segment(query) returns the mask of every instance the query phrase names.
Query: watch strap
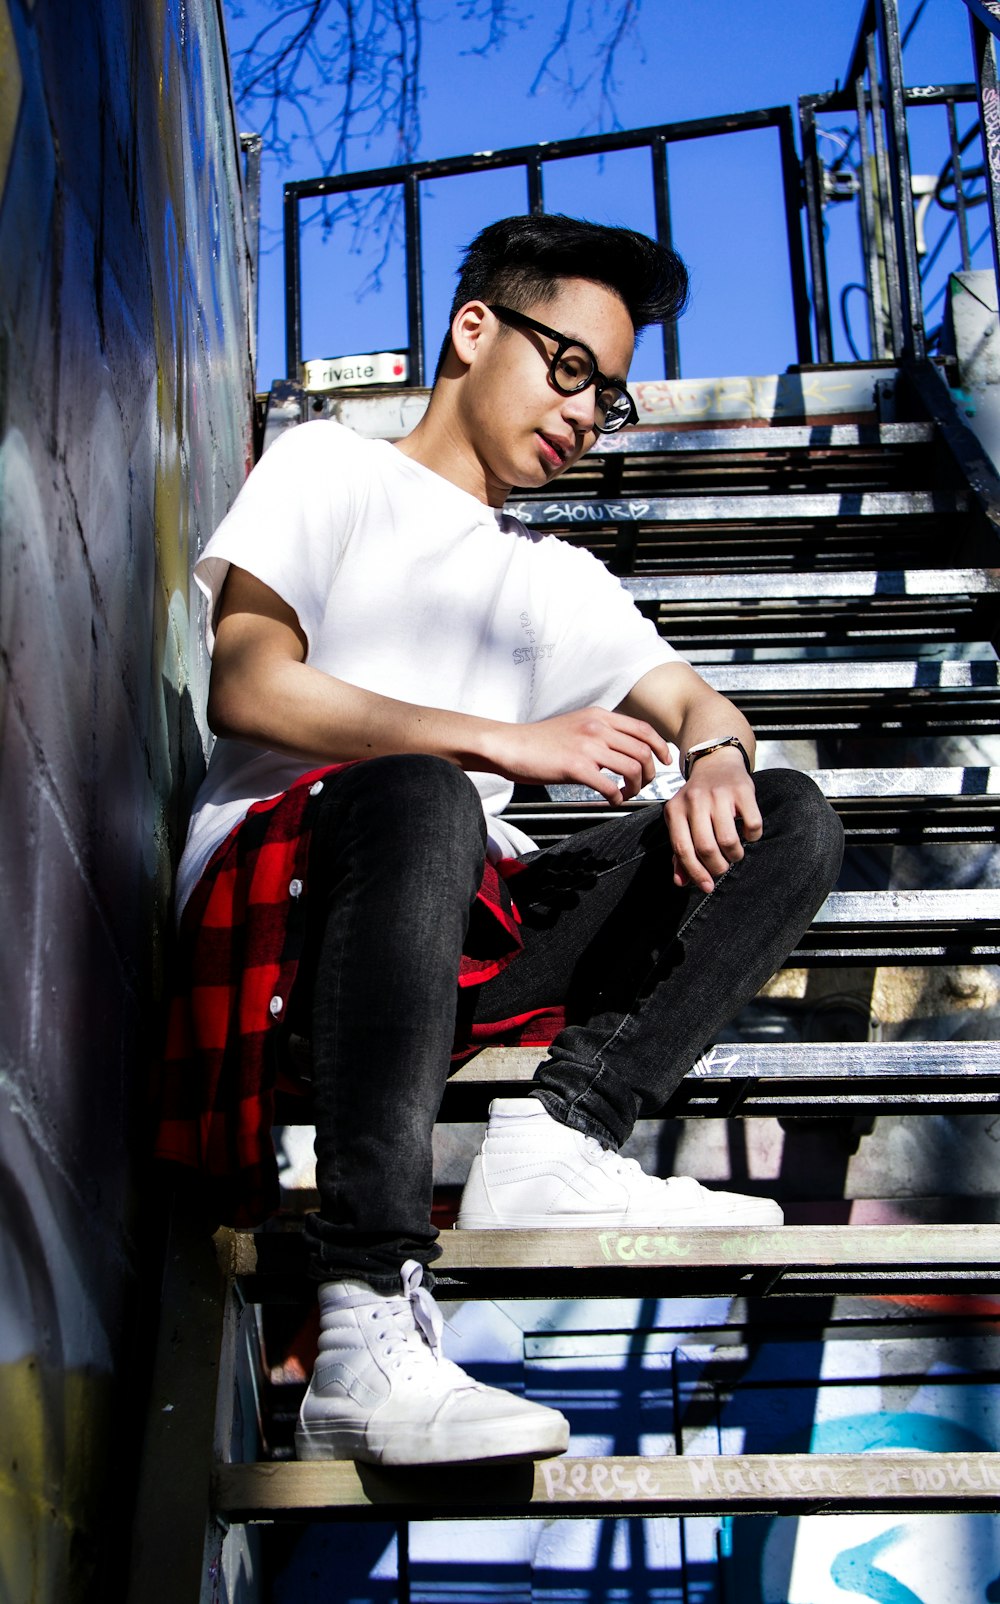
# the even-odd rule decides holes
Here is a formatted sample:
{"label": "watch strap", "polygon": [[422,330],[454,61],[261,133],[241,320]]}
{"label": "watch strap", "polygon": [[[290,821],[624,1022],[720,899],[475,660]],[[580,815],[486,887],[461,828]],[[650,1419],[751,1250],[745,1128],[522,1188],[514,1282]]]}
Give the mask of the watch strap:
{"label": "watch strap", "polygon": [[742,757],[748,774],[753,775],[753,768],[747,752],[739,738],[735,734],[714,740],[698,743],[684,755],[684,780],[689,779],[693,764],[701,758],[724,747],[735,747]]}

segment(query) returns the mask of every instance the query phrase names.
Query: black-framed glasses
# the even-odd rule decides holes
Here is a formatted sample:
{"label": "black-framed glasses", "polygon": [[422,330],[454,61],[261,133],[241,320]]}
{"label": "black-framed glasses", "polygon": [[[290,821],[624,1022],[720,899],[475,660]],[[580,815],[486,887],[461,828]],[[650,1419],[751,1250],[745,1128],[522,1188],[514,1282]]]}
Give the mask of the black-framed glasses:
{"label": "black-framed glasses", "polygon": [[596,391],[594,426],[599,433],[611,433],[638,421],[638,413],[633,399],[623,384],[609,379],[600,372],[594,353],[581,341],[567,337],[558,331],[524,314],[502,305],[487,303],[490,311],[502,322],[514,328],[532,331],[556,342],[556,349],[549,362],[549,376],[556,390],[565,395],[577,394],[593,384]]}

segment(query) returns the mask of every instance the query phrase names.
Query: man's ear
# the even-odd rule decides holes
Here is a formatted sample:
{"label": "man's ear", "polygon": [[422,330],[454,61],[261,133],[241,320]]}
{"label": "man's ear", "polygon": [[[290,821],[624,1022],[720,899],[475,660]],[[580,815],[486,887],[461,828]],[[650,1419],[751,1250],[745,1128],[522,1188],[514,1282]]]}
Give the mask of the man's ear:
{"label": "man's ear", "polygon": [[484,337],[489,338],[490,325],[493,321],[486,305],[481,301],[470,301],[460,308],[453,319],[451,326],[451,339],[454,352],[465,367],[471,366]]}

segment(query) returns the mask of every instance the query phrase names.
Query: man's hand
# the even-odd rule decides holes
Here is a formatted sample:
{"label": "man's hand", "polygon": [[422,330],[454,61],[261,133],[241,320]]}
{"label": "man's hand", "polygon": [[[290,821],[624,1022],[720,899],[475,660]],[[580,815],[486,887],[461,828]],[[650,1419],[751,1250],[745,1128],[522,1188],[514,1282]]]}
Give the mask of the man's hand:
{"label": "man's hand", "polygon": [[710,893],[716,880],[744,856],[743,841],[757,841],[762,833],[762,820],[756,800],[755,786],[739,753],[730,746],[705,755],[693,764],[690,779],[664,807],[664,815],[674,853],[674,883],[679,886],[690,884]]}
{"label": "man's hand", "polygon": [[[671,751],[665,739],[647,722],[616,711],[590,707],[530,724],[499,726],[493,744],[494,769],[509,779],[528,782],[584,784],[596,790],[610,803],[617,806],[632,797],[655,777],[654,757],[668,764]],[[612,775],[621,775],[625,784],[619,788]]]}

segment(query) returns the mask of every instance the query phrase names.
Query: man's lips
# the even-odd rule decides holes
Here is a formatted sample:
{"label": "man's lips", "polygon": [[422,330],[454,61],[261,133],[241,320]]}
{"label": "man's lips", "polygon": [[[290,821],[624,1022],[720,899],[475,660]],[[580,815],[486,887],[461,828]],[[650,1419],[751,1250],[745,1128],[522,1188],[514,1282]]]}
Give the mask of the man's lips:
{"label": "man's lips", "polygon": [[570,455],[575,445],[575,441],[569,441],[537,431],[538,437],[542,444],[546,457],[555,465],[562,466]]}

